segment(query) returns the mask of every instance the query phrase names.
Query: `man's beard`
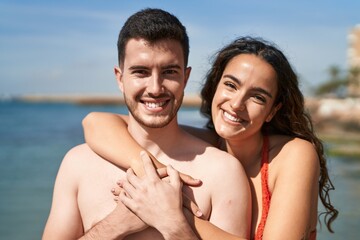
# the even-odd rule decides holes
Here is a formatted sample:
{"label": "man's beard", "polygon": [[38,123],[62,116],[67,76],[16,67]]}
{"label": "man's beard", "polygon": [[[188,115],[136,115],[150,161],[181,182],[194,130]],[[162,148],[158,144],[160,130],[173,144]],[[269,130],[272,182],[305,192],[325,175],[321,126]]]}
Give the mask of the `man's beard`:
{"label": "man's beard", "polygon": [[139,111],[137,111],[136,107],[140,104],[138,100],[134,100],[127,98],[126,94],[124,92],[124,99],[127,107],[129,111],[135,120],[140,124],[146,127],[151,128],[161,128],[167,126],[177,115],[177,113],[182,103],[184,95],[184,92],[179,99],[175,99],[173,95],[171,96],[171,100],[168,104],[172,104],[172,107],[169,113],[164,114],[164,113],[155,114],[151,114],[152,118],[151,122],[146,120]]}

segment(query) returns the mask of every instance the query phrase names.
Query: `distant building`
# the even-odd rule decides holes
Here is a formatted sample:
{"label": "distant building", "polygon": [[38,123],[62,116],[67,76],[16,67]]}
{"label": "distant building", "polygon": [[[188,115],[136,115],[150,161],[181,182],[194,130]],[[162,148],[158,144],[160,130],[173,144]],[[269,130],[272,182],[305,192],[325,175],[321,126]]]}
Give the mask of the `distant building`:
{"label": "distant building", "polygon": [[348,58],[349,74],[350,82],[348,88],[349,95],[352,96],[360,97],[360,23],[353,28],[351,30],[348,36],[348,41],[349,45],[348,50]]}

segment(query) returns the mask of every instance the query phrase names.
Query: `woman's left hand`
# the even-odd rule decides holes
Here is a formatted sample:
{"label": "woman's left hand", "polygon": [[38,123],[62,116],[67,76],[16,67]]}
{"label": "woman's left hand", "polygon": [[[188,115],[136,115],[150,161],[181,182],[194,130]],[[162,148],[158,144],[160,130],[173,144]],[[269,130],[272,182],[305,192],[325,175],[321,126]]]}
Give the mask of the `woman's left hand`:
{"label": "woman's left hand", "polygon": [[120,193],[119,200],[146,223],[151,226],[158,229],[166,229],[172,226],[164,226],[167,224],[173,225],[177,220],[181,221],[185,220],[182,210],[182,183],[178,172],[170,166],[167,167],[167,172],[169,176],[167,181],[162,181],[158,175],[156,170],[147,154],[143,153],[142,152],[141,157],[143,161],[145,172],[145,176],[141,178],[137,177],[130,168],[127,172],[127,181],[122,181],[120,186],[124,189]]}

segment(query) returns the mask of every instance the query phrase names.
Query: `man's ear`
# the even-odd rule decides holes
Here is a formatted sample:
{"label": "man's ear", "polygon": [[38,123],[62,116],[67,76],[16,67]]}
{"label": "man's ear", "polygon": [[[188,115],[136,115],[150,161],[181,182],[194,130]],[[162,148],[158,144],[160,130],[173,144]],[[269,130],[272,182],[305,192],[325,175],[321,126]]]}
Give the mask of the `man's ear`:
{"label": "man's ear", "polygon": [[190,76],[191,70],[192,68],[191,67],[187,67],[185,70],[185,73],[184,86],[186,86],[189,78]]}
{"label": "man's ear", "polygon": [[114,68],[114,72],[117,83],[120,90],[122,93],[124,90],[123,86],[123,82],[122,75],[123,77],[122,70],[119,68],[121,67],[115,66]]}
{"label": "man's ear", "polygon": [[278,103],[275,107],[273,107],[271,111],[267,117],[265,121],[268,122],[270,122],[277,112],[282,106],[282,103]]}

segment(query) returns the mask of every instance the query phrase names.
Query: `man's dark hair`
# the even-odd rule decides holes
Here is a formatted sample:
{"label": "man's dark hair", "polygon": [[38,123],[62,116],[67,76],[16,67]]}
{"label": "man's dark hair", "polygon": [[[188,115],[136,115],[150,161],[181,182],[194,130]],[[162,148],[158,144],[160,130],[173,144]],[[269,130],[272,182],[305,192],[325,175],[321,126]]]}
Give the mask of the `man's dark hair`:
{"label": "man's dark hair", "polygon": [[125,49],[127,42],[131,39],[144,39],[150,43],[154,43],[160,40],[168,39],[178,41],[181,45],[183,49],[184,61],[184,66],[186,67],[188,62],[189,50],[189,41],[186,29],[181,23],[178,18],[171,14],[163,10],[159,9],[153,9],[147,8],[136,13],[129,17],[122,28],[119,34],[117,45],[118,49],[118,59],[120,67],[123,64],[125,56]]}

